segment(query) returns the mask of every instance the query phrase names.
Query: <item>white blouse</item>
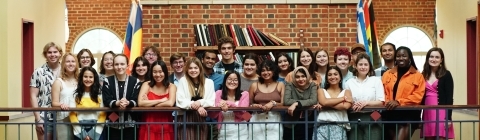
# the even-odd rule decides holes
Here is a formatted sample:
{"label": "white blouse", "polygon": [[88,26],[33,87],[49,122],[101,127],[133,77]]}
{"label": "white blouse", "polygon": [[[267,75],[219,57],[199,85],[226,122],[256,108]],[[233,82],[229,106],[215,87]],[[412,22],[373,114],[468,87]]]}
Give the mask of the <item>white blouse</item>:
{"label": "white blouse", "polygon": [[[179,80],[177,89],[176,98],[176,106],[180,108],[189,110],[191,105],[194,101],[191,100],[192,96],[189,90],[188,83],[185,76]],[[202,107],[213,107],[215,102],[215,96],[214,85],[213,81],[207,78],[205,78],[204,93],[203,99],[197,100],[200,101]],[[183,115],[183,111],[179,111],[177,115]]]}
{"label": "white blouse", "polygon": [[347,81],[345,88],[351,90],[352,96],[354,102],[361,101],[385,101],[384,88],[382,82],[379,77],[375,77],[373,76],[371,77],[367,76],[365,80],[361,81],[358,80],[356,76]]}
{"label": "white blouse", "polygon": [[[320,111],[317,117],[317,121],[320,122],[344,122],[342,123],[338,123],[338,125],[343,127],[349,130],[351,129],[350,124],[347,122],[349,121],[348,118],[347,110],[323,110],[321,111]],[[328,92],[326,91],[328,90],[323,89],[325,98],[329,99],[332,98]],[[338,98],[346,96],[345,95],[345,89],[341,91],[337,97],[333,97],[335,98]]]}
{"label": "white blouse", "polygon": [[[75,87],[68,87],[65,83],[61,78],[57,78],[61,83],[61,87],[62,87],[60,92],[59,99],[60,104],[70,105],[68,104],[70,104],[73,97],[73,95],[76,89],[76,85]],[[61,120],[64,119],[69,116],[70,111],[59,111],[57,114],[57,120]],[[73,101],[75,101],[74,99]]]}

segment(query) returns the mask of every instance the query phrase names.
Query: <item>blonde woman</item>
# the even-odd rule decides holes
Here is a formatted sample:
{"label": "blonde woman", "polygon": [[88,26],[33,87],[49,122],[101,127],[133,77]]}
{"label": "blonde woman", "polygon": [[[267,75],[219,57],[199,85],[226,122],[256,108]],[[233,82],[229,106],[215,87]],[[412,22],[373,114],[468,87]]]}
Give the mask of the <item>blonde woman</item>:
{"label": "blonde woman", "polygon": [[[61,68],[59,78],[56,79],[52,86],[52,107],[59,107],[63,110],[68,110],[69,106],[70,100],[77,87],[77,81],[78,77],[79,69],[77,69],[77,60],[73,54],[67,53],[62,57],[61,64]],[[67,111],[63,111],[61,112],[57,112],[57,124],[56,129],[57,135],[57,139],[68,140],[73,138],[71,125],[69,125],[70,121],[68,117],[70,113]]]}
{"label": "blonde woman", "polygon": [[[206,121],[207,111],[204,109],[207,107],[213,107],[215,102],[215,94],[213,81],[204,77],[204,70],[202,64],[198,58],[193,57],[186,60],[184,70],[185,76],[180,79],[178,84],[176,102],[177,107],[184,109],[191,110],[197,110],[195,111],[189,111],[185,112],[181,111],[178,112],[178,122],[195,122],[200,123]],[[186,128],[179,126],[178,130],[178,139],[182,140],[186,139],[207,140],[207,124],[201,124],[199,125],[186,125]],[[183,115],[185,115],[185,120]]]}

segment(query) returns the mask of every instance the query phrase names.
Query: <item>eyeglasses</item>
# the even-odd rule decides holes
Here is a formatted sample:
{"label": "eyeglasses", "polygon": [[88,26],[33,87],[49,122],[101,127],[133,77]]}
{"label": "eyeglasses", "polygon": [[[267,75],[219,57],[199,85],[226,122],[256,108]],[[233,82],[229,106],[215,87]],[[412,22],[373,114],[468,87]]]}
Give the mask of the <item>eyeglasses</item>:
{"label": "eyeglasses", "polygon": [[146,53],[145,56],[148,57],[156,57],[157,56],[156,53]]}
{"label": "eyeglasses", "polygon": [[228,78],[227,81],[229,82],[238,83],[238,79],[234,79]]}
{"label": "eyeglasses", "polygon": [[80,59],[90,59],[90,57],[88,56],[81,56]]}
{"label": "eyeglasses", "polygon": [[173,65],[180,65],[184,63],[184,61],[175,61],[174,60]]}

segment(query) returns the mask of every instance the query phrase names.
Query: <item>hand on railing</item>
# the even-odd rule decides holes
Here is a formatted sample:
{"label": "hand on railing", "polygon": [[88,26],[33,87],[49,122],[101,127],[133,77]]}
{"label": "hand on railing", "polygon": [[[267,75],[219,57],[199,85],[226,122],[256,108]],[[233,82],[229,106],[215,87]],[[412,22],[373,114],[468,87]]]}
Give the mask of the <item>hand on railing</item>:
{"label": "hand on railing", "polygon": [[86,136],[84,140],[93,140],[88,136]]}
{"label": "hand on railing", "polygon": [[298,106],[298,102],[296,102],[292,104],[287,110],[288,114],[291,116],[293,116],[293,113],[297,106]]}
{"label": "hand on railing", "polygon": [[274,103],[270,102],[268,103],[264,105],[263,104],[262,110],[265,112],[272,110],[270,109],[273,108],[273,104]]}
{"label": "hand on railing", "polygon": [[392,101],[388,101],[385,105],[386,109],[388,110],[392,110],[396,108],[396,107],[400,105],[398,101],[394,100],[390,100]]}
{"label": "hand on railing", "polygon": [[206,117],[208,115],[206,110],[202,107],[199,107],[197,110],[197,112],[201,115],[199,116]]}
{"label": "hand on railing", "polygon": [[64,104],[61,104],[60,107],[62,110],[69,110],[69,106]]}
{"label": "hand on railing", "polygon": [[129,105],[129,101],[125,98],[120,99],[122,100],[117,101],[117,103],[120,109],[127,109],[125,108]]}
{"label": "hand on railing", "polygon": [[365,101],[359,101],[354,103],[352,109],[354,110],[352,111],[358,112],[362,110],[367,104],[367,102]]}
{"label": "hand on railing", "polygon": [[196,101],[192,103],[191,106],[192,109],[196,110],[200,109],[198,108],[202,106],[201,105],[200,101]]}
{"label": "hand on railing", "polygon": [[312,108],[317,110],[318,111],[322,110],[322,105],[321,105],[318,103],[314,105],[313,104]]}
{"label": "hand on railing", "polygon": [[228,106],[226,101],[222,100],[220,102],[220,106],[223,112],[224,110],[224,112],[228,111]]}

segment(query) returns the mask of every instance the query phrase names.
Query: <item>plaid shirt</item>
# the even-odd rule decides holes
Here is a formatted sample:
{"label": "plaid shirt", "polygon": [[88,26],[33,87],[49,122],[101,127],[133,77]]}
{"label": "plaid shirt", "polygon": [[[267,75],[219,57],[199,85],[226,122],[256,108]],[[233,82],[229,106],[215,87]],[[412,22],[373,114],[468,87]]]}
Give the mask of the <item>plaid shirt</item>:
{"label": "plaid shirt", "polygon": [[384,75],[382,74],[388,70],[390,69],[388,67],[384,65],[385,66],[382,66],[374,70],[375,71],[375,75],[376,77],[380,77],[380,78]]}
{"label": "plaid shirt", "polygon": [[[227,71],[226,71],[224,66],[222,62],[223,61],[220,61],[216,63],[213,68],[214,72],[217,73],[224,75]],[[242,73],[243,71],[243,66],[240,64],[236,62],[234,62],[234,70],[238,72],[238,73]]]}

